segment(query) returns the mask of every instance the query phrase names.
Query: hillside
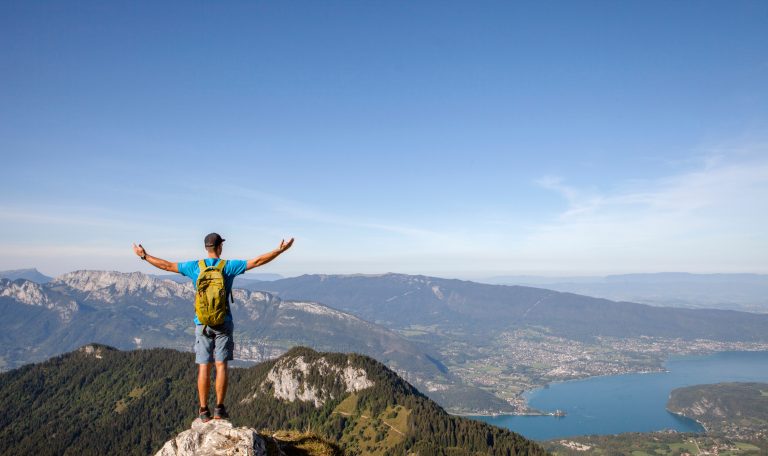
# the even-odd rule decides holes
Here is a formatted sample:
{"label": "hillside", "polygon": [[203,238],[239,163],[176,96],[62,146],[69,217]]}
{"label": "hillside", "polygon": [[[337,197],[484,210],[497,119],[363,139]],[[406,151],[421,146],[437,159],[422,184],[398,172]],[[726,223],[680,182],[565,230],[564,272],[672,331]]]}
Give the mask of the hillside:
{"label": "hillside", "polygon": [[434,327],[476,342],[485,340],[489,331],[496,332],[510,328],[530,326],[544,327],[561,336],[585,341],[596,337],[658,337],[731,341],[768,341],[768,315],[723,310],[658,307],[627,302],[618,302],[538,288],[519,286],[491,285],[466,281],[397,274],[378,275],[308,275],[259,284],[260,289],[274,293],[284,299],[304,299],[317,301],[394,329],[406,329],[412,327]]}
{"label": "hillside", "polygon": [[[368,357],[354,354],[319,353],[307,348],[295,348],[278,359],[231,371],[228,401],[233,424],[267,430],[302,431],[309,429],[324,438],[337,443],[350,454],[444,454],[451,448],[451,455],[490,454],[546,454],[539,446],[514,433],[471,420],[450,415],[382,364]],[[192,355],[167,349],[138,350],[125,352],[99,345],[88,345],[78,350],[46,361],[0,374],[0,397],[7,410],[0,418],[0,453],[5,454],[137,454],[154,453],[171,437],[186,429],[195,416],[195,374]]]}
{"label": "hillside", "polygon": [[668,401],[667,408],[671,411],[699,421],[704,425],[708,433],[724,435],[733,438],[748,438],[756,440],[768,438],[768,383],[719,383],[706,385],[696,385],[673,390]]}

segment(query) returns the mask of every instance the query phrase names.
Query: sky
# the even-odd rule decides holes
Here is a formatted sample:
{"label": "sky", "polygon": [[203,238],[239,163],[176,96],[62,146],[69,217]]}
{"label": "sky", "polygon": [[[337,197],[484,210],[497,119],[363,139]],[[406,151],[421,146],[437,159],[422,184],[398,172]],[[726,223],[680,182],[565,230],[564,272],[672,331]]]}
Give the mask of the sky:
{"label": "sky", "polygon": [[415,1],[198,2],[6,1],[0,2],[0,153],[3,183],[0,204],[0,270],[35,267],[50,276],[81,269],[158,272],[132,254],[131,243],[141,243],[151,255],[177,262],[204,257],[203,237],[214,230],[226,238],[223,257],[249,259],[276,248],[282,238],[296,237],[292,250],[257,271],[284,275],[393,272],[473,279],[512,274],[570,276],[663,271],[768,273],[768,1]]}

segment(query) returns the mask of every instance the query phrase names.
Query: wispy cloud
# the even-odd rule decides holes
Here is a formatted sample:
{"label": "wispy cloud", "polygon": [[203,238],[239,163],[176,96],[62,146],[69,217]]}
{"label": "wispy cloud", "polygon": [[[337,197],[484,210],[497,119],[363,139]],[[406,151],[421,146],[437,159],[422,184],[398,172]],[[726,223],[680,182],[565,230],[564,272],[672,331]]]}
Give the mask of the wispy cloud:
{"label": "wispy cloud", "polygon": [[628,182],[616,189],[599,192],[593,189],[582,189],[567,185],[563,179],[549,176],[536,180],[537,185],[561,195],[567,203],[567,208],[550,221],[535,228],[523,250],[530,255],[541,254],[574,267],[580,266],[590,270],[607,270],[618,268],[625,270],[656,270],[667,268],[710,270],[748,270],[768,268],[768,233],[765,229],[768,222],[768,153],[748,160],[734,160],[725,155],[714,155],[703,161],[697,168],[663,178]]}
{"label": "wispy cloud", "polygon": [[64,214],[51,214],[46,210],[11,208],[13,207],[0,207],[0,221],[7,223],[57,224],[64,225],[105,227],[114,225],[120,222],[111,219],[78,215]]}
{"label": "wispy cloud", "polygon": [[361,219],[353,215],[339,214],[309,206],[309,205],[272,194],[252,189],[236,186],[230,186],[230,191],[242,197],[258,201],[268,206],[271,211],[299,220],[311,222],[335,225],[353,228],[361,228],[392,233],[418,239],[429,239],[441,242],[445,241],[449,236],[445,233],[405,224],[381,222],[381,221]]}

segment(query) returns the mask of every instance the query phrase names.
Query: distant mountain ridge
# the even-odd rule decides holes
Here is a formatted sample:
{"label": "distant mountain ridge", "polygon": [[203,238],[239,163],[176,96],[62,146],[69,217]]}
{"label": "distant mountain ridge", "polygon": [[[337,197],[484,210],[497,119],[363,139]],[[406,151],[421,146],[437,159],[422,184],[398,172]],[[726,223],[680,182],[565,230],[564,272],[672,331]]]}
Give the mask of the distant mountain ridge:
{"label": "distant mountain ridge", "polygon": [[768,341],[768,315],[712,309],[684,309],[652,306],[628,302],[619,302],[539,288],[519,286],[491,285],[459,280],[397,274],[387,274],[378,276],[348,275],[306,275],[262,284],[264,289],[286,299],[311,299],[350,312],[393,329],[406,329],[413,325],[441,327],[480,341],[491,331],[499,331],[513,327],[536,326],[550,328],[555,334],[580,339],[602,336],[621,337],[651,336],[690,339],[700,338],[727,341]]}
{"label": "distant mountain ridge", "polygon": [[696,274],[680,272],[662,273],[630,274],[587,277],[566,277],[504,276],[491,278],[482,282],[491,284],[533,286],[537,286],[564,292],[571,292],[596,297],[622,301],[628,301],[663,306],[694,308],[710,308],[768,313],[768,274]]}
{"label": "distant mountain ridge", "polygon": [[0,271],[0,278],[12,280],[22,279],[31,281],[37,283],[44,284],[54,279],[41,273],[36,268],[29,268],[27,269],[23,269]]}
{"label": "distant mountain ridge", "polygon": [[767,274],[745,273],[710,273],[706,274],[683,272],[656,272],[652,273],[641,273],[611,274],[603,276],[545,276],[523,275],[496,276],[477,282],[504,285],[541,285],[561,283],[589,283],[612,282],[640,282],[645,283],[668,282],[697,282],[704,283],[714,281],[728,281],[746,283],[764,283],[768,278]]}

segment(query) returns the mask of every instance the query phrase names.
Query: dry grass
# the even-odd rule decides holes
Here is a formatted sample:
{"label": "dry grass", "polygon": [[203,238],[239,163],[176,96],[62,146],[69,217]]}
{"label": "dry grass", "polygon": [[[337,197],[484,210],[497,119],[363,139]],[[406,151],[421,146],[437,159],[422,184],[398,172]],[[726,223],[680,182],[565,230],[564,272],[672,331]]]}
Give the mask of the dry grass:
{"label": "dry grass", "polygon": [[343,456],[343,453],[338,446],[312,433],[295,431],[279,431],[271,434],[267,432],[261,433],[267,443],[267,455],[272,456]]}

